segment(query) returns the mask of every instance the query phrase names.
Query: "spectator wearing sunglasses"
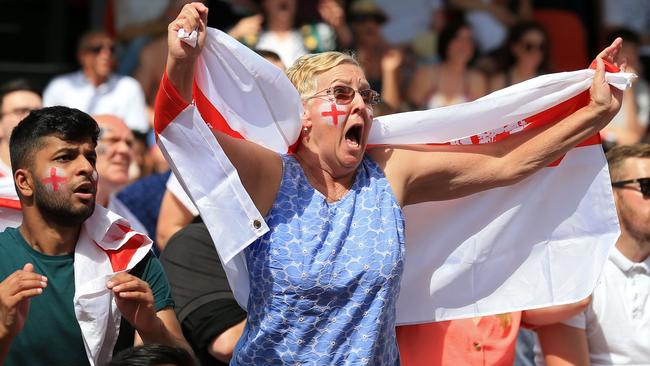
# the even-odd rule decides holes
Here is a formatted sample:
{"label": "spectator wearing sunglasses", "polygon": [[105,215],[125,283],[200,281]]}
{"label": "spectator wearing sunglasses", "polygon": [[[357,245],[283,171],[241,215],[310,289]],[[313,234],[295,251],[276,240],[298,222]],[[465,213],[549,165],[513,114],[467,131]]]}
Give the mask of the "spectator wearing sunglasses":
{"label": "spectator wearing sunglasses", "polygon": [[546,31],[540,24],[533,22],[523,22],[517,24],[510,30],[506,46],[503,50],[501,66],[501,72],[493,76],[489,83],[490,91],[494,91],[535,77],[546,73],[550,71],[548,41],[548,36]]}
{"label": "spectator wearing sunglasses", "polygon": [[42,99],[39,91],[28,81],[24,79],[18,79],[8,82],[0,86],[0,177],[12,177],[11,165],[9,153],[9,140],[12,131],[17,124],[33,110],[38,109],[42,107]]}
{"label": "spectator wearing sunglasses", "polygon": [[471,66],[476,50],[473,31],[469,24],[462,19],[458,18],[451,21],[444,27],[439,36],[437,50],[441,63],[433,65],[422,65],[418,67],[412,77],[407,96],[409,103],[419,109],[432,109],[472,101],[485,95],[487,90],[487,80],[483,74]]}
{"label": "spectator wearing sunglasses", "polygon": [[51,81],[44,92],[43,99],[45,106],[61,105],[79,109],[91,115],[100,114],[107,114],[114,115],[124,120],[128,127],[133,130],[145,133],[149,130],[150,126],[146,113],[144,95],[141,87],[136,80],[128,76],[118,75],[113,72],[115,65],[115,44],[112,38],[104,32],[98,31],[92,31],[83,35],[78,43],[77,57],[82,70],[60,76]]}
{"label": "spectator wearing sunglasses", "polygon": [[650,200],[650,144],[644,144],[615,146],[607,154],[614,196],[621,229],[621,234],[609,257],[600,280],[595,289],[588,307],[578,315],[563,322],[537,329],[547,366],[568,365],[646,365],[650,359],[650,286]]}

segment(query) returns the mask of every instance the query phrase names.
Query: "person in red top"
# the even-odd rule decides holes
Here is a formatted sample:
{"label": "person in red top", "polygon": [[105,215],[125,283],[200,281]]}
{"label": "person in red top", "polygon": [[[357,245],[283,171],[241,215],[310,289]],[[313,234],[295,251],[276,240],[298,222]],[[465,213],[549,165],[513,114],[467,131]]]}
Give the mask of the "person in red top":
{"label": "person in red top", "polygon": [[403,366],[420,365],[512,365],[515,354],[514,350],[521,321],[521,311],[503,314],[481,317],[438,322],[397,327],[397,339],[400,350],[401,362]]}
{"label": "person in red top", "polygon": [[519,330],[522,325],[526,327],[534,327],[551,324],[574,315],[585,309],[589,303],[590,297],[575,304],[563,305],[541,309],[471,318],[396,327],[396,331],[402,366],[439,365],[471,365],[512,366],[515,358],[515,347]]}

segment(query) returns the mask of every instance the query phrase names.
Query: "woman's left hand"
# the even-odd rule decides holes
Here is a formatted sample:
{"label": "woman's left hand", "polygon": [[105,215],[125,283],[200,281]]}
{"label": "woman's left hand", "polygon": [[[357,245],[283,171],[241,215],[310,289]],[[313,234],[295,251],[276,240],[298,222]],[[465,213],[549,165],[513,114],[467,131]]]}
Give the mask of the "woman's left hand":
{"label": "woman's left hand", "polygon": [[606,80],[605,75],[605,68],[604,61],[614,64],[623,71],[625,68],[625,62],[619,65],[615,61],[623,43],[621,38],[617,38],[612,44],[603,50],[596,58],[597,65],[594,79],[590,88],[590,101],[588,107],[600,115],[604,115],[608,118],[612,118],[620,109],[623,95],[623,91],[610,86]]}

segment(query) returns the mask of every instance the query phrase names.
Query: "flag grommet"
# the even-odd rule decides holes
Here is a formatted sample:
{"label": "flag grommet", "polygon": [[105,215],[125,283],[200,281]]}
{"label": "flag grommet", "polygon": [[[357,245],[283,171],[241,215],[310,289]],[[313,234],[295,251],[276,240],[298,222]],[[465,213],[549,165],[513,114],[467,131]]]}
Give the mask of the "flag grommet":
{"label": "flag grommet", "polygon": [[256,220],[253,220],[252,224],[253,228],[257,230],[258,229],[260,229],[262,225],[260,220],[258,219],[254,219]]}

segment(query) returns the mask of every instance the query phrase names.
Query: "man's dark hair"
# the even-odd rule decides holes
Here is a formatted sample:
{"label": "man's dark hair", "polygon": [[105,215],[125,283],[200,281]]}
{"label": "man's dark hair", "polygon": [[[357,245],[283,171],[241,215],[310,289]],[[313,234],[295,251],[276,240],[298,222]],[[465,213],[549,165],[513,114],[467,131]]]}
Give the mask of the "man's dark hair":
{"label": "man's dark hair", "polygon": [[611,179],[613,181],[617,181],[621,179],[621,171],[624,161],[630,158],[650,158],[650,144],[641,143],[630,145],[618,145],[609,150],[606,155],[608,163]]}
{"label": "man's dark hair", "polygon": [[11,93],[19,91],[27,91],[32,92],[40,96],[42,96],[40,92],[31,82],[26,79],[16,79],[7,82],[1,85],[0,86],[0,109],[1,109],[5,96]]}
{"label": "man's dark hair", "polygon": [[126,349],[120,352],[108,363],[103,366],[149,366],[164,365],[187,366],[192,366],[196,365],[195,361],[190,353],[183,348],[157,344],[147,344]]}
{"label": "man's dark hair", "polygon": [[61,106],[54,106],[33,111],[18,124],[13,131],[10,140],[10,156],[13,172],[19,169],[31,166],[33,154],[42,146],[42,138],[48,136],[54,136],[66,141],[81,141],[90,138],[96,146],[99,133],[99,127],[93,118],[80,110]]}

